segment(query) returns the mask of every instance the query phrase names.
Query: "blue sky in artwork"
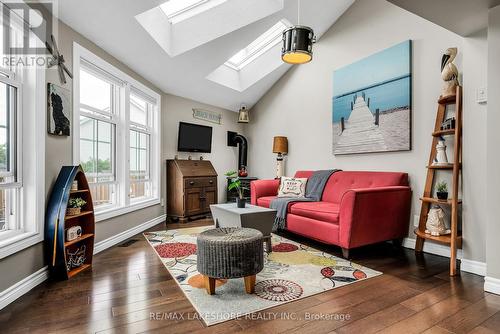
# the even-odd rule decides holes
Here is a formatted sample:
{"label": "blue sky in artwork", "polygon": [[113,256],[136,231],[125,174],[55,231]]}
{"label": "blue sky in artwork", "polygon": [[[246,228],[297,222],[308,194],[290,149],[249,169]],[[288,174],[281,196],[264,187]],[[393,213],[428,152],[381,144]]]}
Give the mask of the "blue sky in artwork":
{"label": "blue sky in artwork", "polygon": [[335,71],[333,77],[333,96],[337,96],[369,86],[376,84],[395,78],[410,74],[410,40],[404,42],[389,48]]}

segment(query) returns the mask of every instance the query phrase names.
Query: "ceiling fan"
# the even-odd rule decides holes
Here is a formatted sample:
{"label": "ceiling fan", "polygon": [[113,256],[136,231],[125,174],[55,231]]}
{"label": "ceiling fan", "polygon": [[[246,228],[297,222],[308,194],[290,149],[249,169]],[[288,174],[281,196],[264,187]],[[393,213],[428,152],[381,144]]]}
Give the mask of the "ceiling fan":
{"label": "ceiling fan", "polygon": [[48,68],[50,68],[57,65],[58,66],[58,70],[61,82],[66,85],[66,78],[64,72],[72,79],[73,77],[72,73],[69,70],[64,63],[65,61],[63,55],[60,54],[57,45],[56,41],[53,35],[51,35],[52,46],[47,42],[45,43],[48,50],[51,54],[53,58],[49,60],[48,64]]}

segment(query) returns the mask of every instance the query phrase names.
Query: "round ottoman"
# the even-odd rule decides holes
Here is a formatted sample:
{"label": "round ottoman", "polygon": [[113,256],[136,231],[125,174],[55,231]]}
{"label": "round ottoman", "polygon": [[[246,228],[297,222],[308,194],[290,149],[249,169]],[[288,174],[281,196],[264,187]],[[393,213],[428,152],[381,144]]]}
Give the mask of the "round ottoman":
{"label": "round ottoman", "polygon": [[248,294],[254,292],[256,274],[260,272],[263,268],[264,262],[263,235],[260,231],[249,228],[217,228],[202,232],[197,238],[197,271],[204,276],[205,286],[208,294],[215,294],[215,279],[227,279],[244,277],[245,285],[245,289]]}

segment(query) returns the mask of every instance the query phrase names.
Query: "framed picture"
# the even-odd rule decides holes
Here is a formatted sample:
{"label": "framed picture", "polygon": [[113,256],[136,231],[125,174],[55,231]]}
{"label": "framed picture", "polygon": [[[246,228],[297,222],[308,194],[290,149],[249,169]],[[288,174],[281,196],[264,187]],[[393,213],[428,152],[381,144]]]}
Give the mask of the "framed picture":
{"label": "framed picture", "polygon": [[71,127],[70,118],[71,120],[71,91],[62,87],[56,85],[52,83],[47,83],[47,102],[48,106],[47,113],[47,129],[49,134],[61,136],[69,136]]}
{"label": "framed picture", "polygon": [[401,151],[411,150],[412,69],[411,60],[412,49],[410,40],[408,40],[335,71],[333,77],[332,121],[333,137],[333,155]]}

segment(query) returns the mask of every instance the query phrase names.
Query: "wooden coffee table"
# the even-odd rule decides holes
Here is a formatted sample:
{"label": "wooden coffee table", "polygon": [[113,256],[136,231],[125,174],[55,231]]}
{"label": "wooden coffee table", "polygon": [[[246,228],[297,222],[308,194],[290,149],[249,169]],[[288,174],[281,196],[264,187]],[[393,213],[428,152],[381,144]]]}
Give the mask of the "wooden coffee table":
{"label": "wooden coffee table", "polygon": [[245,208],[238,208],[236,203],[227,203],[223,204],[216,204],[210,205],[210,207],[214,221],[215,227],[235,227],[252,228],[258,230],[263,233],[263,238],[266,243],[266,249],[269,254],[272,251],[271,238],[272,229],[276,215],[276,210],[271,209],[247,204]]}

